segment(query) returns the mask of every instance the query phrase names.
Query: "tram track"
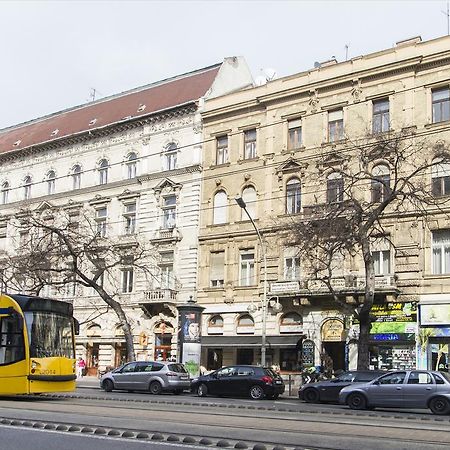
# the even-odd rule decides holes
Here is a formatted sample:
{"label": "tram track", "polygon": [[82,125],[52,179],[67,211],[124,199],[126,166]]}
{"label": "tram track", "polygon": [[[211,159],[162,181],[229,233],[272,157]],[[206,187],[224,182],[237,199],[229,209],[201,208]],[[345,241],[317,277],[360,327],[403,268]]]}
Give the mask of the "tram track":
{"label": "tram track", "polygon": [[[37,401],[10,402],[0,401],[0,415],[3,421],[19,421],[9,425],[18,426],[25,421],[27,425],[41,423],[66,432],[82,432],[105,436],[119,436],[140,439],[168,439],[172,442],[184,442],[184,438],[194,440],[196,445],[217,446],[225,446],[237,448],[277,448],[281,445],[285,448],[301,448],[322,449],[351,448],[333,446],[338,441],[344,439],[354,442],[376,435],[377,449],[408,448],[408,449],[447,448],[450,440],[450,431],[445,431],[440,428],[444,423],[428,423],[407,421],[387,424],[380,424],[361,417],[355,423],[355,417],[338,418],[334,415],[327,417],[320,415],[302,414],[293,416],[283,412],[253,409],[251,418],[248,409],[216,410],[209,404],[207,410],[198,410],[196,405],[191,405],[192,411],[180,410],[173,408],[169,411],[161,405],[157,404],[117,402],[114,406],[108,401],[108,414],[106,414],[105,405],[76,399],[66,399],[61,402],[41,398]],[[324,438],[326,433],[326,439],[334,444],[317,446],[319,440]],[[53,413],[58,415],[60,420],[49,420],[48,416]],[[122,426],[113,426],[116,420],[122,421]],[[16,415],[8,414],[15,405]],[[248,447],[234,447],[240,442]],[[172,431],[178,427],[184,428],[179,432]],[[73,415],[79,415],[75,421]],[[87,423],[86,416],[91,417]],[[237,439],[230,439],[231,435]],[[371,417],[372,421],[378,419]]]}

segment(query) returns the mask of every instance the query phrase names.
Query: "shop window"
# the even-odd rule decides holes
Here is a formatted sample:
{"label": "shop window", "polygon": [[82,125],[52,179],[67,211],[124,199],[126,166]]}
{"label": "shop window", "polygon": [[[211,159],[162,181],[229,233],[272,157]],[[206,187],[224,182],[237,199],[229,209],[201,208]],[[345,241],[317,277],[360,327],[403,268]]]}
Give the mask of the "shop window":
{"label": "shop window", "polygon": [[227,219],[227,202],[228,202],[226,193],[222,189],[214,195],[213,206],[213,224],[219,224],[226,223]]}
{"label": "shop window", "polygon": [[251,348],[237,348],[236,357],[236,363],[240,365],[250,365],[254,364],[254,350]]}
{"label": "shop window", "polygon": [[225,254],[224,250],[219,252],[212,252],[210,262],[210,287],[219,288],[223,287],[224,283],[224,258]]}
{"label": "shop window", "polygon": [[299,178],[292,178],[287,182],[286,189],[286,214],[296,214],[301,212],[301,186]]}
{"label": "shop window", "polygon": [[255,326],[253,318],[248,314],[243,314],[238,318],[237,323],[237,330],[236,330],[238,334],[253,334],[254,332],[254,326]]}
{"label": "shop window", "polygon": [[441,230],[432,232],[432,270],[433,274],[446,274],[450,273],[450,230]]}
{"label": "shop window", "polygon": [[372,124],[373,134],[376,134],[389,131],[390,127],[389,106],[389,99],[388,98],[373,101],[373,111]]}
{"label": "shop window", "polygon": [[371,187],[372,199],[372,203],[380,203],[386,200],[391,191],[390,186],[390,172],[388,167],[384,165],[378,165],[373,168],[372,173]]}
{"label": "shop window", "polygon": [[280,351],[280,369],[283,371],[294,371],[299,370],[298,357],[298,351],[294,348],[281,348]]}
{"label": "shop window", "polygon": [[280,333],[301,333],[303,329],[303,319],[298,313],[292,312],[291,313],[287,313],[282,316],[280,320]]}
{"label": "shop window", "polygon": [[438,160],[433,160],[432,173],[432,192],[433,196],[438,197],[445,196],[450,194],[450,164],[441,162]]}
{"label": "shop window", "polygon": [[342,202],[344,195],[344,180],[339,172],[334,172],[327,176],[327,203],[329,204]]}
{"label": "shop window", "polygon": [[207,354],[207,371],[220,369],[223,365],[223,349],[219,348],[215,349],[209,348]]}
{"label": "shop window", "polygon": [[222,316],[218,315],[214,315],[209,319],[208,324],[208,331],[207,329],[208,334],[223,334],[223,328],[224,324]]}

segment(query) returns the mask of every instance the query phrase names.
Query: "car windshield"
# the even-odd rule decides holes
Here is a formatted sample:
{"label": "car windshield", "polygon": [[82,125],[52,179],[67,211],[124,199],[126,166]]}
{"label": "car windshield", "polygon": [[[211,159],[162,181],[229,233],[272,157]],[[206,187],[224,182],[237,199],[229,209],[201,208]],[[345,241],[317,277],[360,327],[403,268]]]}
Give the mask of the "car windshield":
{"label": "car windshield", "polygon": [[440,376],[441,374],[447,381],[448,382],[450,383],[450,373],[448,372],[440,372]]}
{"label": "car windshield", "polygon": [[352,382],[354,378],[355,375],[352,372],[348,372],[341,375],[337,378],[338,381],[345,382]]}
{"label": "car windshield", "polygon": [[182,364],[169,364],[168,369],[171,371],[179,373],[187,373],[186,369],[185,368]]}

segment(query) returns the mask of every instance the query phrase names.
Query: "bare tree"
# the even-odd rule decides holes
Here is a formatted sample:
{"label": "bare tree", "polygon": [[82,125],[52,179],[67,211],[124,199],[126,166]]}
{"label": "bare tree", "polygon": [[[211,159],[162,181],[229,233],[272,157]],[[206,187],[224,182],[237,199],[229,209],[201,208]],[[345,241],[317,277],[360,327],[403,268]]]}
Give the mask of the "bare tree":
{"label": "bare tree", "polygon": [[[449,160],[447,149],[441,141],[430,145],[409,132],[397,134],[392,133],[380,135],[364,142],[352,142],[348,140],[344,151],[318,156],[313,163],[311,173],[314,180],[322,179],[324,173],[335,175],[328,178],[326,200],[317,194],[308,196],[314,204],[304,205],[304,215],[299,219],[292,216],[290,243],[294,242],[298,245],[304,272],[326,286],[335,304],[347,315],[355,317],[359,323],[358,356],[357,367],[361,370],[369,367],[369,335],[371,327],[371,309],[374,302],[376,277],[373,253],[373,247],[377,240],[386,240],[394,247],[385,228],[386,223],[406,213],[426,221],[431,207],[440,208],[445,200],[440,197],[438,176],[434,178],[431,185],[431,171],[439,172]],[[362,296],[355,295],[351,302],[335,287],[334,278],[338,268],[343,269],[343,265],[356,258],[363,262],[365,281]],[[312,180],[311,184],[318,191],[325,191]]]}
{"label": "bare tree", "polygon": [[[137,274],[141,277],[150,278],[154,276],[155,267],[155,253],[148,243],[134,235],[128,235],[123,238],[105,236],[105,223],[100,224],[94,220],[92,209],[88,207],[72,210],[49,207],[35,211],[23,211],[11,222],[16,230],[16,244],[13,250],[6,253],[0,261],[0,267],[3,271],[4,283],[18,292],[40,294],[45,286],[63,291],[78,285],[93,289],[105,304],[107,308],[96,307],[94,315],[101,315],[111,308],[117,316],[124,333],[128,360],[135,360],[133,335],[129,320],[120,301],[120,295],[130,289]],[[128,271],[127,277],[122,273]]]}

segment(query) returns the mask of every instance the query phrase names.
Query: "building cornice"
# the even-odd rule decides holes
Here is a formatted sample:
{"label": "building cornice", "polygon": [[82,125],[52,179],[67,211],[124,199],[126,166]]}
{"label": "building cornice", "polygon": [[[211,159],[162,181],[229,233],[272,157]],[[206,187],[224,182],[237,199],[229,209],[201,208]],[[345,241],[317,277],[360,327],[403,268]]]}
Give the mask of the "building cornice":
{"label": "building cornice", "polygon": [[193,165],[177,169],[152,173],[136,177],[140,183],[147,181],[158,179],[171,178],[175,176],[181,175],[201,172],[203,167],[199,164],[195,164],[197,165]]}

